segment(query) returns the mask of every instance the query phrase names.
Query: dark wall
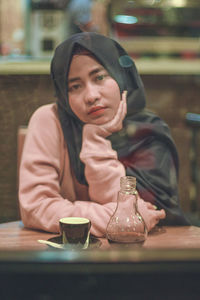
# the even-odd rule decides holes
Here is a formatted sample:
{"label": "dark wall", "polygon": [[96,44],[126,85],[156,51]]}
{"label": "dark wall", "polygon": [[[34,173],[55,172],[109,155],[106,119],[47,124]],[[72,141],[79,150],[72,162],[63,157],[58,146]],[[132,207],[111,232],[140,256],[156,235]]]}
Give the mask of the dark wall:
{"label": "dark wall", "polygon": [[[0,75],[0,99],[1,103],[0,110],[0,188],[0,222],[15,220],[19,218],[17,195],[17,130],[19,125],[27,125],[31,114],[41,105],[55,101],[54,92],[50,76],[46,75]],[[200,113],[199,101],[200,77],[196,76],[143,75],[142,78],[146,89],[147,99],[147,106],[161,116],[169,125],[172,130],[172,134],[176,142],[180,158],[180,181],[179,186],[180,190],[181,204],[185,211],[190,211],[193,206],[194,210],[199,209],[191,202],[190,197],[195,191],[191,184],[190,154],[192,138],[192,132],[185,122],[185,115],[187,111]]]}

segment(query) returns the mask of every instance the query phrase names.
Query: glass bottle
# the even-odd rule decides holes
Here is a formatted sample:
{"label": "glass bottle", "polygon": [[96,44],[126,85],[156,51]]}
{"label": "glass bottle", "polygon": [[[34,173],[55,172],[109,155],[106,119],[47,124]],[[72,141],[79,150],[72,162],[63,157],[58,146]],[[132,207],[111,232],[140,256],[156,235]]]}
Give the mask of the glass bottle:
{"label": "glass bottle", "polygon": [[131,176],[125,176],[120,178],[120,191],[118,192],[117,205],[116,209],[109,222],[107,226],[106,233],[107,239],[112,242],[123,243],[143,243],[147,236],[147,229],[144,221],[137,208],[138,194],[136,188],[136,178]]}

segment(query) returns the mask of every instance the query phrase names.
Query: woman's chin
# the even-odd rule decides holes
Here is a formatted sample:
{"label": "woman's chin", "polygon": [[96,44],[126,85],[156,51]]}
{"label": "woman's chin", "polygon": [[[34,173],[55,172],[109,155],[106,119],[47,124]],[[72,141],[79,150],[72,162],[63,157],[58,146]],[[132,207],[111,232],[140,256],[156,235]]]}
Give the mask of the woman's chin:
{"label": "woman's chin", "polygon": [[99,125],[99,126],[104,124],[110,121],[108,120],[110,119],[104,118],[97,118],[99,119],[91,120],[92,121],[88,123],[92,124]]}
{"label": "woman's chin", "polygon": [[110,116],[110,115],[103,114],[103,115],[96,116],[95,118],[90,118],[87,123],[98,125],[102,125],[106,123],[107,123],[112,120],[114,116]]}

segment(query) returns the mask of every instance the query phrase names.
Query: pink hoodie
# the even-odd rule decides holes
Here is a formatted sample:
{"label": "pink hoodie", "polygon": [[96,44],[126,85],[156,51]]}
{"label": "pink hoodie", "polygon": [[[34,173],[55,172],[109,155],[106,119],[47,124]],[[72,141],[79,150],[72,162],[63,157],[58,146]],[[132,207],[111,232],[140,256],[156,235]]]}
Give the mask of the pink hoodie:
{"label": "pink hoodie", "polygon": [[95,167],[95,160],[91,159],[93,168],[86,166],[87,178],[89,184],[89,188],[78,183],[71,169],[69,159],[67,148],[57,113],[57,108],[56,104],[50,104],[41,107],[34,113],[30,120],[21,161],[19,183],[19,196],[21,216],[23,222],[26,227],[40,229],[51,232],[59,232],[59,219],[63,217],[74,216],[89,218],[92,222],[91,233],[97,236],[104,236],[107,224],[116,206],[117,197],[117,193],[119,189],[119,183],[120,177],[125,175],[125,170],[122,164],[118,161],[116,152],[111,147],[110,142],[105,139],[105,144],[99,148],[97,143],[96,148],[102,155],[107,157],[105,166],[105,160],[98,160]]}
{"label": "pink hoodie", "polygon": [[[89,186],[87,187],[78,183],[74,175],[71,167],[66,143],[64,139],[63,132],[58,117],[56,104],[50,104],[41,107],[34,113],[30,121],[23,151],[20,169],[19,184],[19,196],[21,216],[25,226],[32,228],[40,229],[51,232],[59,232],[59,219],[65,217],[84,217],[90,219],[92,224],[91,233],[97,236],[104,236],[108,222],[116,207],[117,197],[120,185],[120,177],[125,176],[125,169],[122,163],[118,160],[117,153],[112,148],[110,141],[104,138],[110,134],[106,124],[101,126],[88,124],[83,127],[83,138],[80,159],[85,163],[85,175]],[[138,209],[143,217],[149,231],[158,223],[160,219],[165,218],[165,214],[164,210],[156,210],[151,203],[145,202],[139,197],[138,204]],[[121,103],[121,108],[115,118],[110,122],[109,129],[116,130],[115,125],[119,123],[121,119],[120,114],[123,113],[123,103]]]}

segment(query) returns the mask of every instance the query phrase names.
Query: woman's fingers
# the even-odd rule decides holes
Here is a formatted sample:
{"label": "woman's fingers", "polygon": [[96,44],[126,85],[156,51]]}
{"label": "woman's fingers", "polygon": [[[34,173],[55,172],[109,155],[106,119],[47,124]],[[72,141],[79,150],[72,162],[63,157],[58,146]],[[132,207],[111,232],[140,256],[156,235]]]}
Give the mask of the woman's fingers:
{"label": "woman's fingers", "polygon": [[165,218],[166,216],[166,214],[164,210],[163,209],[161,210],[154,211],[155,214],[153,218],[152,219],[152,223],[148,224],[150,225],[149,227],[149,231],[156,225],[158,224],[160,220]]}
{"label": "woman's fingers", "polygon": [[122,123],[127,112],[127,108],[126,99],[127,91],[124,91],[122,94],[122,99],[119,104],[118,110],[115,116],[112,120],[102,126],[106,129],[106,130],[112,133],[118,131],[122,128]]}
{"label": "woman's fingers", "polygon": [[125,91],[127,90],[123,91],[122,95],[122,99],[120,103],[122,107],[121,112],[122,118],[122,122],[127,112],[127,91]]}
{"label": "woman's fingers", "polygon": [[126,102],[127,100],[127,90],[124,90],[122,93],[122,102]]}
{"label": "woman's fingers", "polygon": [[142,216],[144,220],[148,230],[149,231],[157,224],[158,224],[160,220],[165,218],[166,216],[166,214],[164,210],[163,209],[159,210],[152,204],[150,202],[146,202],[142,199],[140,198],[138,201],[138,209]]}
{"label": "woman's fingers", "polygon": [[122,112],[122,122],[127,113],[127,91],[124,91],[122,95],[122,102],[121,100],[122,104],[122,109],[123,107]]}
{"label": "woman's fingers", "polygon": [[164,219],[166,216],[166,214],[164,210],[162,208],[161,210],[157,210],[156,212],[158,217],[160,218],[158,219]]}
{"label": "woman's fingers", "polygon": [[156,206],[149,202],[145,202],[147,207],[147,208],[155,210],[158,208]]}

